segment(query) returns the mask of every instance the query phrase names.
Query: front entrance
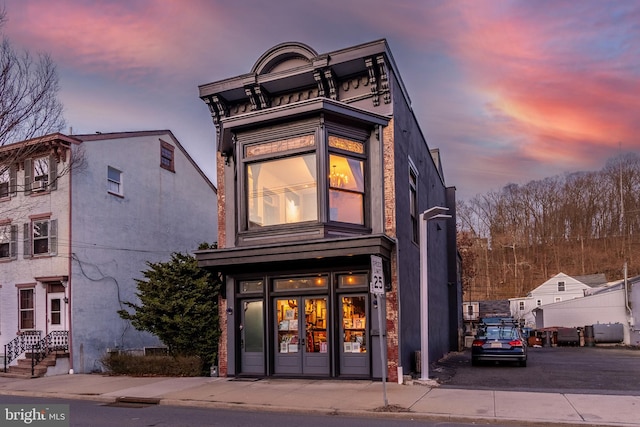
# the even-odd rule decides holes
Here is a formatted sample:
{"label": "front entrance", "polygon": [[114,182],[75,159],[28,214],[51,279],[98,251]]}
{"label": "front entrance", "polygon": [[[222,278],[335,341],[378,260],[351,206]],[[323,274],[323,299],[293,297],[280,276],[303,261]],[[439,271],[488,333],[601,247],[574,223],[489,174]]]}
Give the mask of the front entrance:
{"label": "front entrance", "polygon": [[54,331],[62,331],[66,330],[65,313],[65,304],[64,302],[65,294],[60,292],[56,292],[52,293],[48,293],[48,302],[47,325],[47,333],[50,333]]}
{"label": "front entrance", "polygon": [[240,332],[241,348],[241,372],[244,374],[255,374],[264,375],[265,370],[264,339],[264,324],[263,301],[261,300],[245,300],[241,302],[241,328]]}
{"label": "front entrance", "polygon": [[330,338],[327,331],[327,296],[320,297],[306,297],[278,298],[274,299],[275,341],[275,349],[274,370],[275,374],[309,375],[321,375],[328,376],[330,372]]}

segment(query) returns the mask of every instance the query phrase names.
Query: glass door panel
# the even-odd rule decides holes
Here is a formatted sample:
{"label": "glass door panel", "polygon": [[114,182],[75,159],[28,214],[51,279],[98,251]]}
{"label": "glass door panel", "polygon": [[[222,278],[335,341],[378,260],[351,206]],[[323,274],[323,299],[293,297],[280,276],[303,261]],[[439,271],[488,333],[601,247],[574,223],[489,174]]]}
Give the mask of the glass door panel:
{"label": "glass door panel", "polygon": [[300,333],[299,305],[300,301],[299,296],[294,298],[279,298],[275,299],[274,304],[276,327],[275,360],[275,374],[300,374],[302,370],[301,346]]}
{"label": "glass door panel", "polygon": [[350,295],[348,296],[342,296],[340,300],[341,321],[340,328],[342,336],[342,347],[340,350],[340,359],[341,375],[369,375],[370,358],[368,344],[368,299],[367,295]]}
{"label": "glass door panel", "polygon": [[316,297],[312,298],[304,298],[305,318],[305,351],[303,357],[303,373],[313,375],[330,375],[329,343],[327,325],[327,297]]}
{"label": "glass door panel", "polygon": [[264,374],[264,325],[263,300],[254,300],[252,301],[244,301],[241,303],[243,308],[241,323],[242,327],[241,332],[241,372],[251,374]]}

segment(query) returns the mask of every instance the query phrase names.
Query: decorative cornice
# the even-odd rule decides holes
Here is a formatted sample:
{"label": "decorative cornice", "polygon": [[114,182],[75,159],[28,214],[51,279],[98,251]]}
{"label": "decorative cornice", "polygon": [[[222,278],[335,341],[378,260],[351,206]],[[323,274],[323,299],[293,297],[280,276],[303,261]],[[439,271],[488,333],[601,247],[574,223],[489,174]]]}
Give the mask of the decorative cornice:
{"label": "decorative cornice", "polygon": [[373,103],[374,107],[379,106],[379,96],[375,71],[373,60],[373,58],[365,58],[365,64],[368,70],[369,78],[370,89],[373,96]]}
{"label": "decorative cornice", "polygon": [[332,69],[330,68],[324,70],[324,77],[326,81],[329,88],[329,97],[333,100],[337,100],[336,80],[335,75]]}
{"label": "decorative cornice", "polygon": [[316,70],[313,72],[313,76],[317,84],[318,90],[318,97],[325,97],[325,87],[323,79],[320,70]]}
{"label": "decorative cornice", "polygon": [[209,109],[215,126],[217,127],[221,119],[229,115],[229,111],[224,100],[220,96],[216,95],[212,95],[207,97],[203,98],[203,100],[207,105]]}
{"label": "decorative cornice", "polygon": [[383,95],[383,99],[385,104],[389,104],[391,101],[391,96],[389,88],[389,82],[386,63],[385,59],[383,55],[378,55],[376,61],[379,67],[380,80],[381,90],[381,94]]}
{"label": "decorative cornice", "polygon": [[258,84],[255,84],[250,86],[245,86],[245,93],[248,97],[251,104],[251,109],[252,111],[265,109],[270,107],[270,100],[269,95],[265,89]]}

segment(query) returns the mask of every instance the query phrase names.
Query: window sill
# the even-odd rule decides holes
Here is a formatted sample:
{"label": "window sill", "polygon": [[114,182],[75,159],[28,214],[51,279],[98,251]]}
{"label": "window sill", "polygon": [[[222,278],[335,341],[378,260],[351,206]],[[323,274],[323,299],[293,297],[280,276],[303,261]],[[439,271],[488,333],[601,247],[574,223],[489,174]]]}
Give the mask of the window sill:
{"label": "window sill", "polygon": [[108,195],[109,194],[122,199],[124,198],[124,194],[123,196],[122,194],[110,191],[108,191]]}

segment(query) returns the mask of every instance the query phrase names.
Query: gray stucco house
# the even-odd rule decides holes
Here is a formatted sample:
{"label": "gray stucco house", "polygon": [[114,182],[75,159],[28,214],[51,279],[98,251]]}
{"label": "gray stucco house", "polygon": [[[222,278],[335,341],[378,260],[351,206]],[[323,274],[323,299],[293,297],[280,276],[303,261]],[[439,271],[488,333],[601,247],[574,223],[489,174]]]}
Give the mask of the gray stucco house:
{"label": "gray stucco house", "polygon": [[[429,356],[432,361],[459,347],[461,294],[455,235],[455,188],[446,185],[438,149],[429,148],[411,107],[410,100],[386,40],[381,40],[322,54],[299,42],[284,43],[267,50],[247,73],[199,86],[200,96],[210,109],[217,135],[219,219],[218,249],[196,252],[199,265],[224,275],[224,289],[220,302],[222,335],[219,354],[219,374],[230,376],[285,376],[327,378],[381,378],[384,368],[387,378],[394,381],[415,370],[415,355],[421,346],[420,287],[420,272],[428,262],[429,300]],[[450,220],[428,221],[428,259],[420,260],[420,213],[434,206],[449,208]],[[381,258],[387,292],[384,299],[371,295],[372,256]],[[385,346],[383,364],[379,350],[381,337]],[[382,310],[383,326],[378,323],[377,310]]]}
{"label": "gray stucco house", "polygon": [[169,130],[72,135],[54,134],[0,147],[0,219],[0,349],[18,349],[20,354],[12,354],[10,365],[15,365],[34,340],[50,339],[48,344],[68,348],[68,357],[57,360],[56,373],[88,373],[103,370],[101,359],[109,349],[139,349],[162,345],[156,337],[136,330],[116,313],[125,301],[136,301],[136,278],[143,278],[141,271],[149,269],[145,262],[169,261],[172,252],[192,252],[202,242],[213,243],[217,237],[216,189]]}

